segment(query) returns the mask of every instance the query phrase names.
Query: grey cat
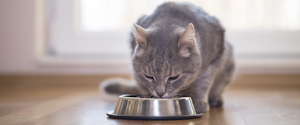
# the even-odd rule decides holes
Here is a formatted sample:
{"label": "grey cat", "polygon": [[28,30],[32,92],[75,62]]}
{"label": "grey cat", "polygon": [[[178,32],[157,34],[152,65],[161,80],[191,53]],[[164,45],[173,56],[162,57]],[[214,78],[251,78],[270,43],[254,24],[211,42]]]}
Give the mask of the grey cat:
{"label": "grey cat", "polygon": [[154,13],[151,15],[141,17],[134,26],[135,31],[131,36],[132,60],[132,64],[134,71],[134,77],[138,86],[128,86],[117,83],[105,84],[103,88],[105,92],[112,94],[143,94],[148,93],[158,98],[166,98],[175,96],[179,94],[191,97],[197,112],[207,112],[209,107],[222,106],[223,102],[222,97],[222,93],[224,89],[230,82],[233,75],[234,65],[233,51],[231,45],[226,41],[224,35],[225,31],[217,19],[209,15],[200,8],[188,3],[179,3],[169,2],[158,6]]}

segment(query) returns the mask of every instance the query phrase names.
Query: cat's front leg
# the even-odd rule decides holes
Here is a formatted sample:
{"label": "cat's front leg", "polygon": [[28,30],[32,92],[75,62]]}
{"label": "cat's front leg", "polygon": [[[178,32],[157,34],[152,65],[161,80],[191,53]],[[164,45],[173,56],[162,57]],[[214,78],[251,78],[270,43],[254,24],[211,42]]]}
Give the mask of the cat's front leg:
{"label": "cat's front leg", "polygon": [[194,106],[197,113],[201,113],[206,112],[209,110],[208,98],[210,90],[214,82],[217,72],[219,64],[219,60],[217,59],[203,72],[201,73],[191,85],[188,90],[188,94],[187,95],[191,97],[193,101]]}
{"label": "cat's front leg", "polygon": [[191,87],[190,86],[188,97],[189,95],[192,99],[195,109],[197,113],[203,113],[208,111],[209,110],[208,97],[209,90],[211,86],[212,83],[210,83],[211,79],[205,78],[203,80],[203,77],[200,77],[196,79]]}

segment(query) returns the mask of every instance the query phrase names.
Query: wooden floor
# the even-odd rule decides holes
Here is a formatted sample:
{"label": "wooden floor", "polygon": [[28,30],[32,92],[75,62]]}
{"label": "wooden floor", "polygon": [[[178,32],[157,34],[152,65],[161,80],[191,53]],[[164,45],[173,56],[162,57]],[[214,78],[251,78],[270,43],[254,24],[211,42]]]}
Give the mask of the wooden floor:
{"label": "wooden floor", "polygon": [[96,87],[82,87],[78,88],[74,87],[53,88],[45,88],[39,89],[35,88],[31,89],[27,88],[25,89],[19,88],[15,89],[2,87],[0,93],[0,125],[35,125],[33,124],[42,125],[107,125],[139,125],[141,124],[146,125],[150,124],[161,125],[173,124],[186,125],[265,125],[300,125],[300,86],[294,85],[275,85],[233,85],[227,89],[224,95],[225,99],[225,104],[223,107],[215,108],[211,108],[209,112],[205,113],[202,118],[187,120],[171,120],[153,121],[131,120],[123,120],[111,119],[106,116],[106,112],[114,109],[115,103],[103,100]]}

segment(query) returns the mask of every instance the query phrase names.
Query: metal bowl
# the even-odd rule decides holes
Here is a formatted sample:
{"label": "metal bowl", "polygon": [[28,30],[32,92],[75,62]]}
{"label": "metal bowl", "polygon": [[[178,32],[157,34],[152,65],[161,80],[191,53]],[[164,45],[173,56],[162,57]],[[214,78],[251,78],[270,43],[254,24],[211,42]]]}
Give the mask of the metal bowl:
{"label": "metal bowl", "polygon": [[197,114],[194,108],[194,106],[190,97],[186,97],[166,98],[140,98],[135,95],[121,95],[117,104],[114,111],[107,112],[107,115],[112,118],[131,119],[185,119],[198,118],[202,116],[202,112],[201,114]]}

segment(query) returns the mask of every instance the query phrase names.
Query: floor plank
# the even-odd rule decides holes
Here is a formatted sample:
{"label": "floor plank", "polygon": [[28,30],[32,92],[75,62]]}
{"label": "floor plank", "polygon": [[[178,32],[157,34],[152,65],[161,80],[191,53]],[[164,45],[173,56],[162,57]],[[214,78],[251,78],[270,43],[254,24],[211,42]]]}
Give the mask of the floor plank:
{"label": "floor plank", "polygon": [[241,86],[234,86],[234,85],[226,89],[224,96],[225,102],[224,107],[211,108],[209,112],[205,113],[202,118],[187,120],[167,120],[155,121],[133,120],[125,120],[111,119],[106,116],[106,112],[113,110],[116,103],[104,100],[98,91],[96,86],[89,88],[76,88],[72,87],[71,89],[62,88],[24,89],[1,89],[0,96],[0,125],[17,125],[21,124],[28,125],[36,124],[51,125],[79,125],[86,124],[91,125],[95,124],[122,125],[138,125],[142,124],[146,125],[150,125],[154,124],[159,125],[172,125],[176,124],[183,125],[262,125],[300,125],[300,86],[268,86],[261,86],[255,85],[251,86],[247,85]]}

